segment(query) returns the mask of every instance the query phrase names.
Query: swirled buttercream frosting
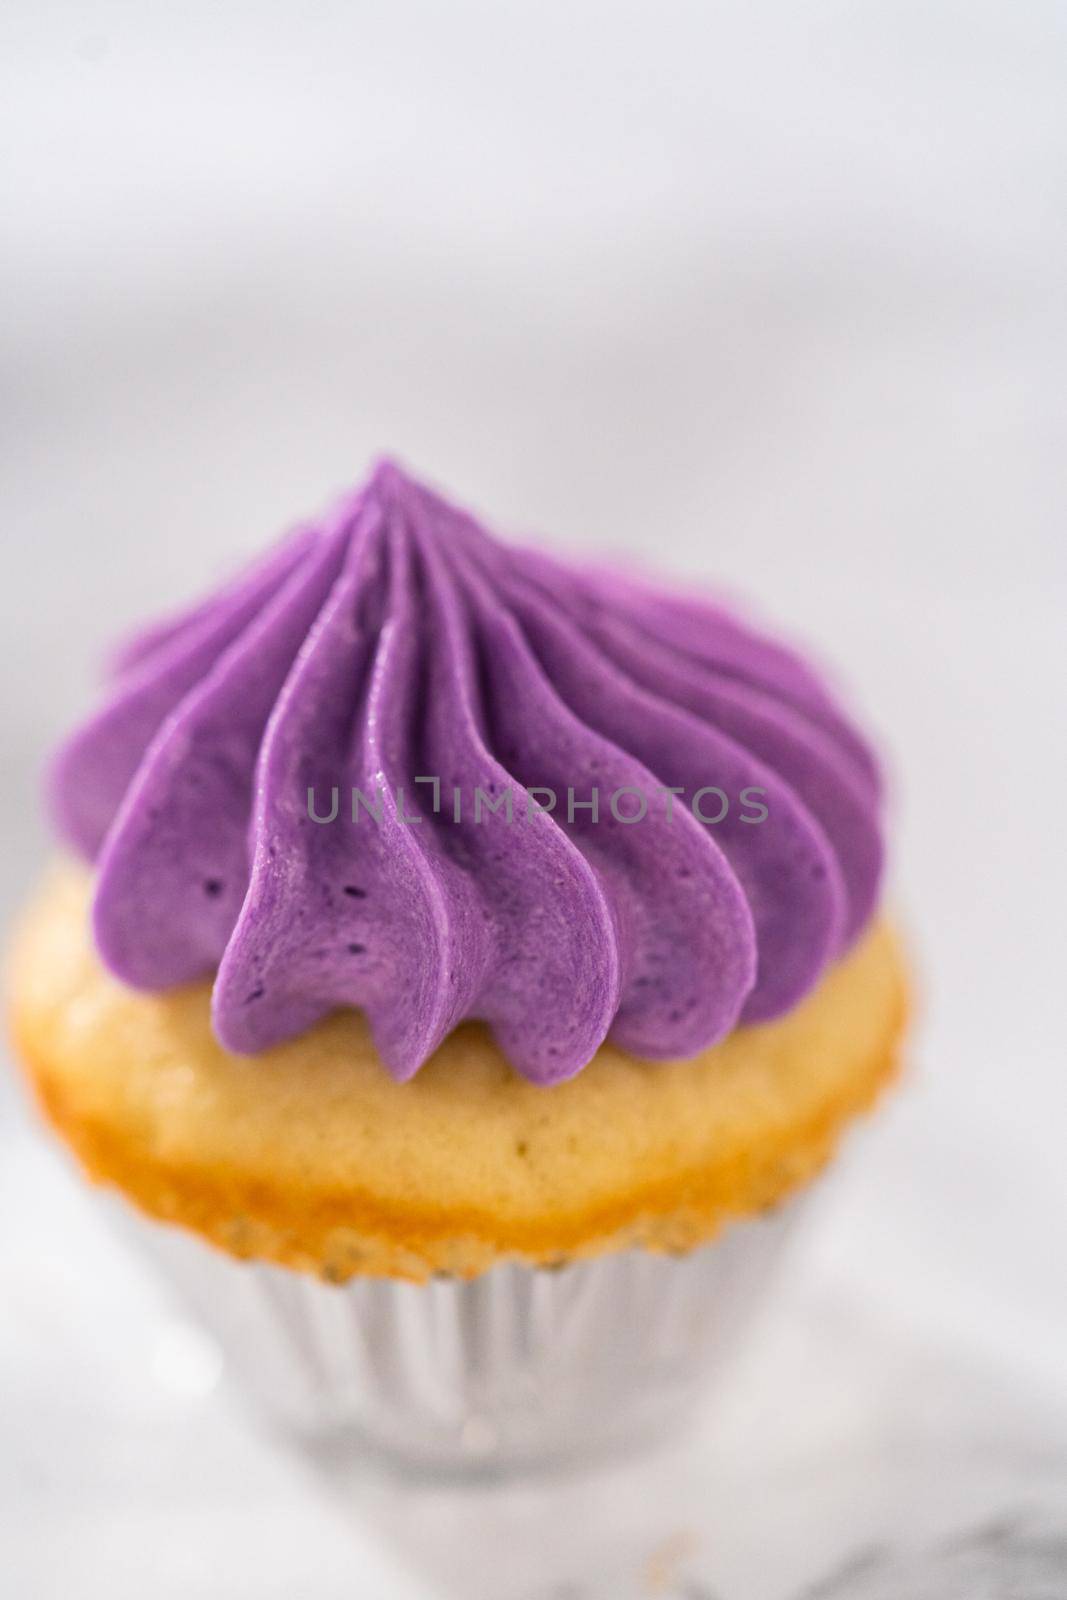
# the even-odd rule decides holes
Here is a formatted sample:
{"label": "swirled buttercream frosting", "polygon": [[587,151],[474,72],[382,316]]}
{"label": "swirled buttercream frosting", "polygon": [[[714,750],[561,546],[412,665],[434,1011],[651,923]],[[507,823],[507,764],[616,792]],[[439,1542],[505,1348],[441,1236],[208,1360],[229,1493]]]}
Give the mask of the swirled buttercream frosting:
{"label": "swirled buttercream frosting", "polygon": [[547,1085],[581,1070],[606,1038],[645,1058],[693,1056],[740,1023],[768,1020],[796,1005],[872,916],[881,865],[878,770],[868,748],[809,665],[721,605],[500,543],[475,519],[387,462],[327,517],[296,529],[250,570],[204,602],[138,635],[116,655],[106,703],[61,749],[52,772],[52,804],[62,835],[96,866],[93,930],[103,961],[125,983],[153,992],[212,974],[214,1032],[229,1051],[254,1054],[305,1029],[334,1007],[361,1007],[389,1072],[406,1080],[463,1018],[483,1019],[520,1073]]}

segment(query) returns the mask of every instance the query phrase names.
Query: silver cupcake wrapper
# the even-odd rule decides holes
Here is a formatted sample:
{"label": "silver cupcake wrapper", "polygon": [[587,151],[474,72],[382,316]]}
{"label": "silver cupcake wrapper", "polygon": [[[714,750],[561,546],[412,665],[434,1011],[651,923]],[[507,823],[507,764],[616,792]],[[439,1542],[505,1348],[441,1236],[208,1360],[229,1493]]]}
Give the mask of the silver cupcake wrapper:
{"label": "silver cupcake wrapper", "polygon": [[505,1467],[586,1456],[657,1433],[682,1412],[691,1412],[765,1289],[786,1239],[804,1208],[796,1198],[766,1217],[736,1223],[710,1244],[678,1258],[634,1250],[552,1270],[505,1263],[470,1281],[439,1279],[420,1285],[384,1278],[358,1278],[340,1286],[260,1262],[236,1262],[180,1229],[156,1224],[123,1207],[123,1230],[148,1251],[221,1348],[228,1369],[269,1418],[329,1446],[361,1453],[371,1446],[409,1464],[425,1467]]}

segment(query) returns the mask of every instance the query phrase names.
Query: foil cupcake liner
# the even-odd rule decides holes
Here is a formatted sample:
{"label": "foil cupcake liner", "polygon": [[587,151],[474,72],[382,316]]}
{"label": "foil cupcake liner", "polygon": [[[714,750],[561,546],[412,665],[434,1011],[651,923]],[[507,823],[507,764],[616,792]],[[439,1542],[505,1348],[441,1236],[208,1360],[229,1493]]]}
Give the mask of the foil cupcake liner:
{"label": "foil cupcake liner", "polygon": [[221,1349],[228,1371],[270,1420],[330,1449],[375,1450],[412,1467],[478,1469],[532,1465],[589,1456],[663,1432],[679,1414],[691,1414],[768,1284],[782,1248],[805,1206],[801,1197],[760,1218],[736,1223],[710,1244],[678,1257],[635,1250],[549,1270],[505,1263],[470,1281],[439,1278],[420,1285],[386,1278],[358,1278],[339,1286],[266,1263],[235,1261],[179,1228],[159,1225],[122,1206],[121,1230],[149,1254]]}

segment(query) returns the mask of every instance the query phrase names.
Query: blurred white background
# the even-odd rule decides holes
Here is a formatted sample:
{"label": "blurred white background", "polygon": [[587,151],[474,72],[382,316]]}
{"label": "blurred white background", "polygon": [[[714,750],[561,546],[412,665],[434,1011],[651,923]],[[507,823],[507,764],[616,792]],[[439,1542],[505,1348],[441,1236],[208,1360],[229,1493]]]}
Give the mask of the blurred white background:
{"label": "blurred white background", "polygon": [[[895,897],[911,930],[924,994],[913,1072],[892,1110],[853,1141],[779,1300],[739,1367],[734,1394],[685,1458],[583,1491],[584,1546],[544,1534],[552,1494],[448,1502],[366,1486],[340,1507],[247,1429],[218,1389],[211,1353],[121,1257],[59,1156],[39,1138],[10,1073],[0,1089],[0,1592],[25,1597],[407,1596],[624,1596],[655,1592],[646,1562],[675,1538],[665,1594],[700,1576],[722,1600],[785,1600],[870,1539],[930,1546],[993,1513],[1067,1524],[1067,1229],[1063,827],[1067,588],[1063,422],[1067,353],[1067,15],[1054,3],[481,4],[9,2],[0,21],[3,458],[3,902],[14,905],[47,852],[36,792],[41,757],[88,700],[95,658],[117,630],[197,589],[356,476],[385,447],[508,527],[568,546],[627,551],[741,592],[834,663],[891,753],[896,783]],[[474,1519],[458,1545],[439,1538],[442,1519]]]}

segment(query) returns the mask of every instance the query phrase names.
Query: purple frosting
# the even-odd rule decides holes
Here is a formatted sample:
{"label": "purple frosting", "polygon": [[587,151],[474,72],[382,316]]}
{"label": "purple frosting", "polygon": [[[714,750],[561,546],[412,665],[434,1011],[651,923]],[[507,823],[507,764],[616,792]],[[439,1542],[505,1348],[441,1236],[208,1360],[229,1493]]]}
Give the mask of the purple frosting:
{"label": "purple frosting", "polygon": [[328,518],[293,532],[266,558],[208,601],[140,635],[119,654],[108,702],[60,751],[51,788],[60,832],[98,867],[92,924],[103,959],[120,979],[154,991],[214,973],[213,1028],[227,1049],[252,1054],[298,1033],[336,1006],[362,1007],[388,1070],[406,1080],[462,1018],[483,1018],[518,1071],[539,1084],[564,1080],[586,1065],[606,1036],[646,1058],[688,1057],[741,1022],[771,1019],[795,1005],[871,917],[881,872],[880,779],[870,751],[807,664],[721,607],[497,543],[475,519],[386,462]]}

